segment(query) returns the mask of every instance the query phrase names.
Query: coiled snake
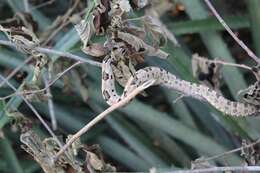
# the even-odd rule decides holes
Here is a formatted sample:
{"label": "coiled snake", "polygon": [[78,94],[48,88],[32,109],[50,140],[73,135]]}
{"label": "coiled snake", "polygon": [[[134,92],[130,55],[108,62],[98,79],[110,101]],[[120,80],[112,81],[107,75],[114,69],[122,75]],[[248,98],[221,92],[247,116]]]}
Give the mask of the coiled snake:
{"label": "coiled snake", "polygon": [[258,105],[247,103],[237,102],[228,100],[220,94],[206,86],[193,83],[183,80],[179,79],[174,75],[160,68],[156,67],[147,67],[139,70],[131,77],[129,79],[125,86],[123,93],[120,97],[116,91],[115,84],[115,77],[111,66],[113,63],[113,58],[111,58],[111,55],[107,55],[104,59],[102,63],[102,93],[103,97],[108,104],[112,105],[118,102],[125,97],[130,93],[136,88],[145,82],[151,80],[155,80],[155,83],[152,85],[161,85],[174,90],[182,93],[185,95],[191,96],[201,100],[205,100],[218,110],[228,115],[235,116],[250,116],[255,115],[259,112]]}

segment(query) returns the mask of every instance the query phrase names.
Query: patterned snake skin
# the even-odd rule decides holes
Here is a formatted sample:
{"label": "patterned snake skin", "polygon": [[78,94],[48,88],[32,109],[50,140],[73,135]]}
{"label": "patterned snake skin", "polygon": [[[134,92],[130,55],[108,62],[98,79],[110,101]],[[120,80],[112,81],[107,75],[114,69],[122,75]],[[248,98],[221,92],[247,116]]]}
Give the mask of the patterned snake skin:
{"label": "patterned snake skin", "polygon": [[152,85],[161,85],[174,90],[182,93],[185,95],[191,96],[201,100],[205,100],[217,109],[225,114],[233,116],[249,116],[256,115],[259,111],[256,105],[246,103],[231,101],[225,98],[220,94],[206,86],[193,83],[183,80],[179,79],[174,75],[160,68],[156,67],[148,67],[138,70],[132,78],[131,76],[127,83],[121,96],[118,95],[115,88],[115,78],[111,67],[111,63],[113,63],[113,59],[108,54],[103,61],[102,66],[102,93],[103,97],[108,104],[112,105],[118,102],[125,97],[132,91],[139,86],[145,82],[151,80],[155,80],[155,83]]}

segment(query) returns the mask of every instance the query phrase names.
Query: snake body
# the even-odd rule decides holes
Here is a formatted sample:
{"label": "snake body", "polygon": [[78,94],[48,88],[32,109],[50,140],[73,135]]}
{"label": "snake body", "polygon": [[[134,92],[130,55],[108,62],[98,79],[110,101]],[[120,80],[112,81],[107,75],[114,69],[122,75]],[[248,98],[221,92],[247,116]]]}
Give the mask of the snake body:
{"label": "snake body", "polygon": [[113,59],[109,55],[103,60],[102,67],[102,93],[103,97],[108,104],[112,105],[118,102],[125,97],[130,93],[136,88],[145,82],[151,80],[155,80],[154,85],[161,85],[174,90],[182,93],[185,95],[191,96],[201,100],[205,100],[218,110],[228,115],[235,116],[249,116],[256,115],[259,111],[257,106],[249,103],[245,103],[233,101],[227,99],[217,92],[211,89],[206,86],[194,83],[189,82],[178,78],[174,75],[163,69],[156,67],[148,67],[138,70],[128,81],[121,96],[116,92],[115,83],[115,78],[111,67],[111,63],[113,63]]}

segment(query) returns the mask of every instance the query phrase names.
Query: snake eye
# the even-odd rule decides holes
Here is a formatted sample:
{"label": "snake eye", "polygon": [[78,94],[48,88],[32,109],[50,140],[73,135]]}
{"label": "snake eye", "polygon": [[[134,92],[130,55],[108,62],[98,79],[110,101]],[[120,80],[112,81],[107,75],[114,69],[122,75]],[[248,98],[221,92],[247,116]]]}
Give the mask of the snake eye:
{"label": "snake eye", "polygon": [[248,98],[248,93],[245,93],[244,96],[244,98]]}

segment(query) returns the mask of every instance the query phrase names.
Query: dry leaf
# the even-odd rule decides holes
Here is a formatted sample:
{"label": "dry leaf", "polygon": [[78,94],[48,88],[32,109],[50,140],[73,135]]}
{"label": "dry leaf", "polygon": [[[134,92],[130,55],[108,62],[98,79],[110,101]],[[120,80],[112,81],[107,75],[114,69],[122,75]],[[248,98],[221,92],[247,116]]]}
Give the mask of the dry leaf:
{"label": "dry leaf", "polygon": [[154,18],[150,16],[146,16],[142,18],[142,19],[146,33],[151,35],[153,44],[156,47],[160,47],[165,45],[167,41],[167,39],[166,35],[162,29],[162,28],[156,18]]}
{"label": "dry leaf", "polygon": [[117,37],[126,42],[134,48],[136,52],[144,53],[148,56],[155,56],[160,58],[165,59],[168,57],[168,54],[165,52],[159,49],[157,49],[147,44],[141,39],[131,34],[123,32],[118,31],[117,33]]}
{"label": "dry leaf", "polygon": [[87,46],[88,47],[83,47],[81,50],[88,55],[95,57],[100,57],[105,56],[108,52],[108,51],[102,44],[96,43],[94,43]]}

